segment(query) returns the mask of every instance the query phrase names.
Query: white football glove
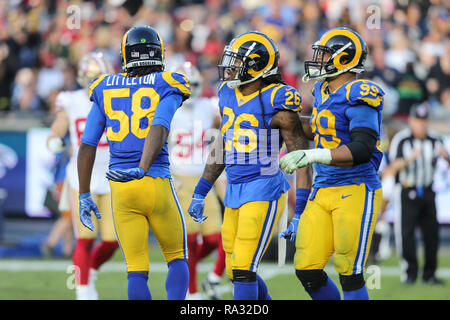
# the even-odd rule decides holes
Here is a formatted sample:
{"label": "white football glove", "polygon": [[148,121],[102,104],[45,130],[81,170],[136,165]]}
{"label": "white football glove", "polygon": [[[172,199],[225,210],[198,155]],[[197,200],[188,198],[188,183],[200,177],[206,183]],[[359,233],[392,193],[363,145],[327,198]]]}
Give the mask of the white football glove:
{"label": "white football glove", "polygon": [[310,149],[308,150],[299,150],[291,152],[281,158],[279,164],[280,168],[286,172],[286,173],[291,174],[298,169],[309,165],[313,163],[320,163],[328,165],[332,162],[331,153],[330,149]]}
{"label": "white football glove", "polygon": [[65,145],[63,140],[59,137],[56,136],[49,139],[47,145],[49,151],[55,154],[62,152],[65,148]]}

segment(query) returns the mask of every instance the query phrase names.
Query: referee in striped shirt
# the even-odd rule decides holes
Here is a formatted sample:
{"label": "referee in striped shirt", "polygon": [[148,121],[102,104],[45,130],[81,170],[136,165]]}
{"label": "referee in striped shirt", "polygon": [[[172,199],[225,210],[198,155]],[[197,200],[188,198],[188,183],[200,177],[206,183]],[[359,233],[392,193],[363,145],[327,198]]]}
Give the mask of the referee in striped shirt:
{"label": "referee in striped shirt", "polygon": [[401,264],[402,274],[401,281],[406,284],[412,284],[417,280],[419,270],[417,258],[415,234],[416,228],[420,228],[424,245],[425,261],[422,276],[423,283],[432,284],[445,284],[442,280],[436,278],[437,261],[439,240],[439,226],[436,215],[435,193],[432,189],[433,179],[437,158],[440,156],[450,163],[450,159],[440,138],[428,132],[428,119],[429,111],[426,104],[412,106],[408,121],[410,127],[400,131],[392,138],[389,153],[390,162],[404,159],[402,166],[396,176],[396,191],[394,197],[394,206],[395,216],[394,227],[397,251],[402,260]]}

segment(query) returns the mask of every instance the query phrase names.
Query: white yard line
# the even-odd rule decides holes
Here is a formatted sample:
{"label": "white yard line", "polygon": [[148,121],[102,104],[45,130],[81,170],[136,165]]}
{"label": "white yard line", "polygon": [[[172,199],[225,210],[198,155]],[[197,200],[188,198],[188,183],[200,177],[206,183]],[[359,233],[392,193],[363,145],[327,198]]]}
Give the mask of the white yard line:
{"label": "white yard line", "polygon": [[[27,271],[44,271],[67,272],[70,270],[72,265],[70,261],[50,260],[31,260],[8,259],[6,260],[0,260],[0,271],[20,272]],[[280,268],[276,263],[268,263],[266,262],[259,266],[258,273],[265,279],[270,279],[278,275],[283,275],[290,274],[295,277],[295,273],[293,267],[288,265]],[[114,262],[107,262],[101,267],[100,272],[126,272],[125,265],[123,262],[112,261]],[[400,268],[393,266],[380,266],[380,272],[382,276],[400,276]],[[155,272],[160,273],[167,272],[167,264],[158,262],[156,263],[150,263],[150,273]],[[198,272],[209,272],[213,267],[213,263],[200,263],[198,266]],[[437,276],[444,278],[450,278],[450,268],[439,268],[437,272]],[[325,270],[329,275],[335,275],[337,274],[333,267],[326,267]]]}
{"label": "white yard line", "polygon": [[[0,260],[0,272],[43,272],[47,271],[60,272],[64,272],[69,274],[73,274],[73,267],[70,261],[52,260],[28,260],[12,259]],[[292,265],[287,265],[283,267],[279,267],[277,263],[269,263],[265,262],[258,268],[258,273],[263,279],[267,280],[275,277],[279,275],[290,275],[295,278],[295,273]],[[382,276],[391,276],[400,277],[400,268],[393,266],[367,266],[369,272],[378,272]],[[122,262],[114,261],[105,263],[101,268],[100,273],[109,273],[126,272],[125,264]],[[158,262],[156,263],[150,263],[150,273],[167,273],[167,264]],[[221,295],[228,293],[232,294],[232,284],[228,281],[219,286],[216,291]],[[202,273],[206,273],[213,269],[214,263],[199,263],[197,270]],[[450,278],[450,268],[439,268],[436,275],[441,278]],[[325,271],[330,275],[338,275],[332,266],[326,266]],[[201,299],[209,299],[205,292],[200,291]]]}

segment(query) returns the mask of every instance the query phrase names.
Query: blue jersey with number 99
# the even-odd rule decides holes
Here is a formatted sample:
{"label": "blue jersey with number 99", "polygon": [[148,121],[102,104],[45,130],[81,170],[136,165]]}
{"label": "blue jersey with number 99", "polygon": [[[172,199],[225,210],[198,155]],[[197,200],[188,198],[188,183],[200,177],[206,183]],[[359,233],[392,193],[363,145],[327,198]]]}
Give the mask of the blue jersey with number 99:
{"label": "blue jersey with number 99", "polygon": [[328,82],[318,82],[314,85],[313,94],[315,98],[311,121],[310,122],[314,136],[315,147],[333,149],[351,142],[350,131],[355,128],[362,127],[374,130],[379,135],[376,147],[369,162],[351,167],[339,167],[314,163],[315,176],[313,186],[317,188],[365,183],[374,189],[382,187],[377,173],[382,157],[382,152],[380,148],[380,132],[382,117],[383,100],[384,92],[377,84],[368,80],[352,80],[343,85],[333,93],[328,92]]}

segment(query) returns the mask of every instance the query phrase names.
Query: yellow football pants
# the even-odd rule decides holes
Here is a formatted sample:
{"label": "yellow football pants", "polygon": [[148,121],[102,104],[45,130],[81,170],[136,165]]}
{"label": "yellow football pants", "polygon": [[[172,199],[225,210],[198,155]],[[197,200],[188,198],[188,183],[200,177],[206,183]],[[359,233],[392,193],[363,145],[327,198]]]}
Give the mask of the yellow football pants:
{"label": "yellow football pants", "polygon": [[282,194],[278,200],[270,201],[259,201],[249,202],[236,209],[226,208],[222,228],[222,235],[223,247],[226,254],[226,271],[229,278],[233,279],[233,270],[246,270],[256,272],[258,266],[269,244],[273,234],[274,229],[284,209],[286,195]]}
{"label": "yellow football pants", "polygon": [[342,275],[362,274],[369,251],[373,232],[382,201],[382,189],[370,190],[364,184],[335,187],[319,188],[313,200],[309,200],[300,218],[296,241],[296,252],[294,258],[294,266],[296,270],[302,270],[323,269],[331,256],[335,253],[334,264],[336,271]]}
{"label": "yellow football pants", "polygon": [[104,241],[117,241],[116,234],[114,228],[111,206],[111,196],[109,193],[100,195],[96,194],[92,194],[92,197],[98,208],[101,216],[101,220],[98,220],[93,212],[91,212],[91,216],[94,227],[93,231],[90,230],[83,225],[80,220],[79,207],[79,194],[77,190],[72,190],[72,205],[74,214],[72,214],[73,222],[76,227],[75,232],[76,238],[87,239],[96,239],[100,231],[100,238]]}
{"label": "yellow football pants", "polygon": [[220,203],[213,189],[211,190],[205,198],[205,202],[204,215],[208,217],[202,224],[195,222],[189,214],[188,209],[192,200],[192,197],[194,190],[199,178],[194,176],[187,176],[173,175],[174,179],[176,179],[177,183],[176,191],[180,201],[181,206],[185,214],[186,225],[188,234],[199,233],[203,235],[208,235],[218,233],[220,232],[222,221],[222,217]]}
{"label": "yellow football pants", "polygon": [[143,271],[149,271],[148,239],[150,227],[161,248],[167,263],[175,259],[187,259],[187,236],[184,216],[171,180],[167,178],[154,178],[146,176],[142,179],[123,183],[110,181],[112,200],[112,206],[115,228],[119,242],[125,258],[128,272]]}

